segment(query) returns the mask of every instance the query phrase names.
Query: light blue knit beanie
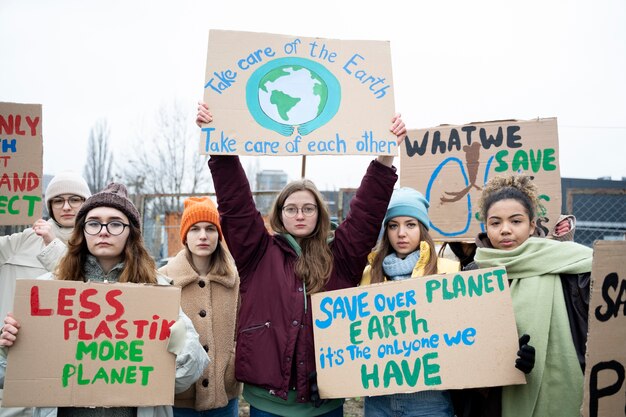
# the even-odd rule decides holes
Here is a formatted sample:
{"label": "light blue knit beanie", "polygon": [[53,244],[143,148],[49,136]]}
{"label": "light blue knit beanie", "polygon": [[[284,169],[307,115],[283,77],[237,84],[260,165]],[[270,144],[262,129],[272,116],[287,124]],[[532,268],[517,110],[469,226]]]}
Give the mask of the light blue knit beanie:
{"label": "light blue knit beanie", "polygon": [[416,219],[420,222],[429,230],[430,226],[430,220],[428,214],[429,203],[421,193],[409,187],[403,187],[398,189],[394,190],[383,223],[385,227],[390,220],[396,217],[403,216],[412,217]]}

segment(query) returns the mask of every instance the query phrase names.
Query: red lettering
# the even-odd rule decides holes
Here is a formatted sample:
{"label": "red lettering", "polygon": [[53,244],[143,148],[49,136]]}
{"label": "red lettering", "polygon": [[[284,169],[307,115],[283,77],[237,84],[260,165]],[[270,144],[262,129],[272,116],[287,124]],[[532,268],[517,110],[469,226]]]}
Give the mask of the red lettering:
{"label": "red lettering", "polygon": [[39,123],[40,118],[38,116],[33,119],[30,118],[30,116],[26,116],[26,121],[29,126],[31,130],[31,136],[36,136],[37,132],[37,126]]}
{"label": "red lettering", "polygon": [[31,191],[39,186],[40,180],[39,176],[33,172],[25,172],[20,175],[19,173],[12,173],[12,178],[7,173],[3,173],[0,179],[0,189],[4,186],[6,187],[8,191]]}
{"label": "red lettering", "polygon": [[32,286],[31,289],[30,299],[31,307],[31,316],[50,316],[53,314],[53,310],[50,308],[46,309],[42,309],[40,306],[39,286]]}
{"label": "red lettering", "polygon": [[0,114],[0,134],[12,135],[13,134],[14,126],[14,122],[13,115],[8,115],[8,119],[4,119],[6,118]]}
{"label": "red lettering", "polygon": [[97,290],[93,288],[82,291],[80,297],[80,304],[82,308],[87,309],[87,311],[82,311],[78,314],[80,318],[87,319],[94,318],[100,314],[101,310],[100,306],[96,303],[89,300],[89,296],[90,297],[97,294]]}
{"label": "red lettering", "polygon": [[76,288],[60,288],[58,295],[58,301],[57,314],[63,316],[72,316],[72,308],[71,308],[74,304],[73,300],[67,297],[70,297],[76,294]]}
{"label": "red lettering", "polygon": [[139,339],[143,337],[144,329],[147,326],[149,322],[146,320],[137,320],[133,321],[133,323],[136,327],[137,328],[136,333],[136,338],[140,338]]}
{"label": "red lettering", "polygon": [[128,334],[128,330],[125,327],[127,320],[121,320],[116,323],[116,329],[117,333],[115,337],[117,339],[123,339],[127,337],[129,333]]}
{"label": "red lettering", "polygon": [[118,300],[115,298],[122,294],[122,290],[112,290],[107,293],[105,297],[109,305],[115,309],[115,312],[106,316],[106,320],[111,321],[119,319],[123,315],[125,311],[124,305]]}
{"label": "red lettering", "polygon": [[162,322],[162,325],[159,337],[159,340],[164,340],[170,337],[170,327],[174,325],[175,321],[169,321],[164,319]]}
{"label": "red lettering", "polygon": [[69,340],[70,334],[72,331],[77,330],[78,326],[77,320],[73,318],[71,318],[64,321],[64,340]]}
{"label": "red lettering", "polygon": [[86,332],[86,323],[85,321],[81,321],[80,323],[79,321],[79,329],[78,339],[81,340],[90,340],[94,338],[94,336]]}
{"label": "red lettering", "polygon": [[25,131],[20,129],[21,121],[21,115],[16,115],[15,118],[15,133],[19,135],[25,135],[26,132]]}
{"label": "red lettering", "polygon": [[113,337],[112,333],[108,326],[107,322],[103,320],[100,323],[96,329],[93,336],[94,339],[97,338],[103,334],[109,339],[112,339]]}

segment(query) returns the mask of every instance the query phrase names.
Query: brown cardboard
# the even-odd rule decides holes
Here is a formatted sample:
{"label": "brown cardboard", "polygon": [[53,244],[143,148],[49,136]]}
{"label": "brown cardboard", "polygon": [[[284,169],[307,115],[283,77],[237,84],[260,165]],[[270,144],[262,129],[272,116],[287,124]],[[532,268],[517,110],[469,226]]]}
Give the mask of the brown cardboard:
{"label": "brown cardboard", "polygon": [[414,188],[423,193],[430,202],[431,235],[438,241],[473,241],[477,234],[484,230],[484,226],[478,219],[478,203],[483,187],[489,179],[497,175],[507,175],[523,172],[532,176],[539,190],[540,207],[538,216],[544,218],[541,223],[545,230],[551,229],[561,212],[561,191],[557,123],[556,117],[524,121],[514,120],[473,123],[460,126],[446,125],[427,129],[409,130],[408,136],[400,146],[401,164],[400,185]]}
{"label": "brown cardboard", "polygon": [[[210,30],[205,77],[204,100],[209,106],[214,117],[213,122],[203,127],[200,143],[200,152],[206,154],[277,155],[332,154],[391,155],[396,153],[396,138],[389,130],[394,112],[394,98],[390,46],[388,41],[351,41],[262,33]],[[317,94],[309,94],[314,88]]]}
{"label": "brown cardboard", "polygon": [[[15,316],[21,326],[16,344],[9,349],[4,390],[3,406],[77,406],[144,406],[173,404],[175,376],[175,356],[167,351],[169,328],[178,318],[180,299],[180,287],[137,284],[89,283],[53,280],[18,280],[15,298]],[[79,356],[81,343],[95,343],[99,351],[95,359],[89,355]],[[119,374],[124,373],[124,379],[113,383],[113,369]],[[110,329],[108,336],[104,329]],[[128,346],[127,353],[121,353]],[[94,317],[81,317],[88,314]]]}
{"label": "brown cardboard", "polygon": [[42,216],[42,175],[43,169],[42,108],[41,104],[24,104],[0,102],[0,225],[24,225],[33,223]]}
{"label": "brown cardboard", "polygon": [[[336,398],[378,395],[429,390],[439,390],[517,384],[525,383],[524,375],[514,367],[518,345],[518,338],[505,268],[491,268],[452,274],[431,276],[321,293],[312,295],[313,320],[318,384],[322,398]],[[469,282],[476,283],[482,282],[481,293],[469,292]],[[377,353],[388,349],[388,354],[381,356]],[[385,385],[385,375],[391,376]],[[368,379],[367,374],[375,376]]]}
{"label": "brown cardboard", "polygon": [[583,417],[609,417],[625,415],[626,409],[626,266],[626,241],[597,241],[594,245],[594,252],[592,270],[592,286],[589,307],[589,323],[587,343],[583,406],[581,411]]}

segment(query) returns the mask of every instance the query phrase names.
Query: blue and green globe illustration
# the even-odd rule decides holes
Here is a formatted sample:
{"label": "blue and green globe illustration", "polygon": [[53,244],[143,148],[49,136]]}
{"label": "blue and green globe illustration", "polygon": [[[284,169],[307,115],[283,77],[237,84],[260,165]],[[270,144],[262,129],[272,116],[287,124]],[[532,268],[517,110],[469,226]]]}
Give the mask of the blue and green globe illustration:
{"label": "blue and green globe illustration", "polygon": [[246,89],[246,98],[249,111],[257,122],[262,126],[277,132],[285,136],[291,136],[297,127],[299,135],[305,135],[325,124],[336,114],[339,107],[341,92],[339,83],[333,74],[322,65],[316,62],[301,58],[281,58],[267,63],[255,71],[248,81]]}

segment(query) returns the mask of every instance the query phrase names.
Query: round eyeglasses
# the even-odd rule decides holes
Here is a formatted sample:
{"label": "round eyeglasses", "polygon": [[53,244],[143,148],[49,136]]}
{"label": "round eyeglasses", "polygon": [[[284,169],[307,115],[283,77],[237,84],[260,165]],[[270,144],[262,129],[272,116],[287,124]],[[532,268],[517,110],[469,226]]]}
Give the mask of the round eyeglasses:
{"label": "round eyeglasses", "polygon": [[84,230],[86,234],[92,235],[96,235],[101,232],[102,228],[106,228],[107,231],[110,235],[117,236],[123,233],[124,229],[130,225],[119,221],[114,221],[107,223],[101,223],[95,220],[91,220],[84,223]]}
{"label": "round eyeglasses", "polygon": [[81,206],[85,201],[84,197],[76,196],[72,196],[68,198],[56,197],[51,199],[51,207],[58,209],[64,207],[65,203],[67,202],[71,208],[77,208]]}
{"label": "round eyeglasses", "polygon": [[286,217],[291,218],[296,217],[300,210],[304,216],[310,217],[314,215],[317,211],[317,206],[312,204],[306,204],[300,208],[299,208],[294,205],[290,205],[283,207],[283,213]]}

